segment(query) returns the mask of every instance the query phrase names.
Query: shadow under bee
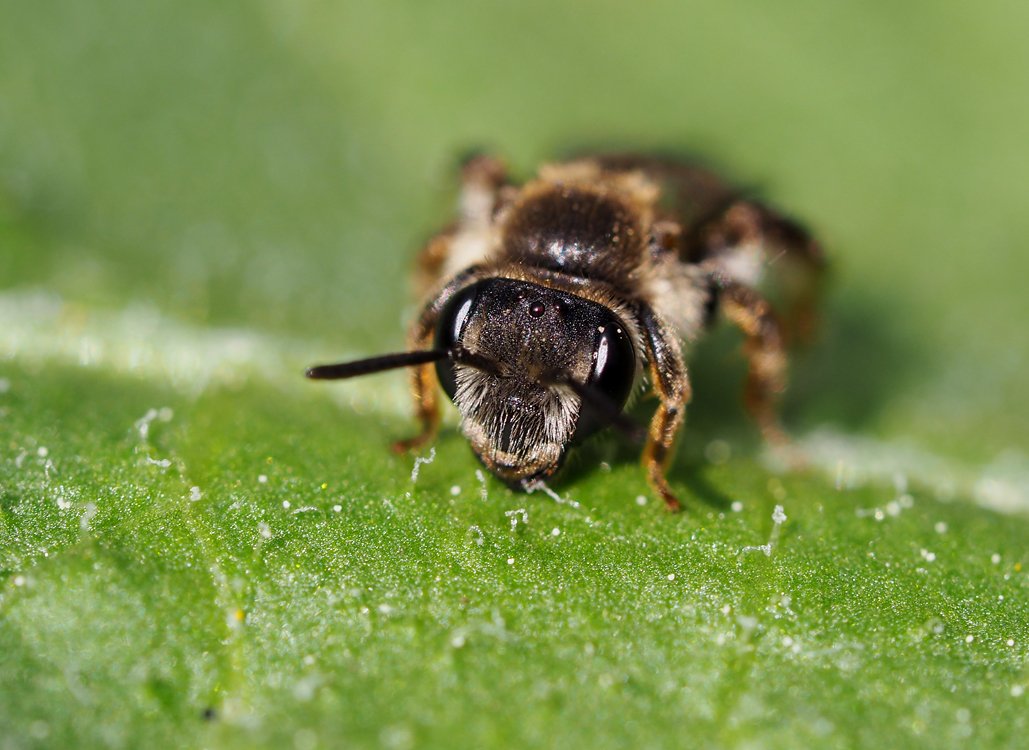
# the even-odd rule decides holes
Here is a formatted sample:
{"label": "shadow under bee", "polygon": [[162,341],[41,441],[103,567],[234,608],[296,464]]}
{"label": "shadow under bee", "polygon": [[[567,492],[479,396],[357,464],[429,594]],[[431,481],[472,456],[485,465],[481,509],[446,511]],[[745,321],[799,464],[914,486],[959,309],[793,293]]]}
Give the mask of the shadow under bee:
{"label": "shadow under bee", "polygon": [[[901,309],[886,299],[851,293],[837,297],[827,309],[814,342],[791,353],[791,382],[783,400],[786,430],[795,435],[828,424],[853,432],[872,425],[894,400],[917,385],[935,365],[928,346],[912,329],[896,323],[906,318]],[[729,507],[731,500],[704,476],[713,463],[708,454],[713,441],[722,441],[734,455],[753,457],[763,449],[764,441],[740,402],[747,365],[740,353],[741,337],[728,326],[720,325],[694,347],[689,360],[694,396],[687,409],[686,425],[668,476],[706,504],[721,510]],[[614,433],[605,434],[578,447],[554,485],[569,486],[592,473],[599,462],[617,466],[639,462],[639,446]],[[640,398],[631,410],[633,419],[644,426],[656,406],[653,397]]]}

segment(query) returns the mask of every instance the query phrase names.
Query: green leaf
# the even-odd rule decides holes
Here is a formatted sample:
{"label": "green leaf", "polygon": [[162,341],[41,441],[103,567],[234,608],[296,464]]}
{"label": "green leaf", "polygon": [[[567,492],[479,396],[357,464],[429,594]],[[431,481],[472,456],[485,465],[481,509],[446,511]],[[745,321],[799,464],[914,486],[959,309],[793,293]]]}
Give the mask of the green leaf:
{"label": "green leaf", "polygon": [[[302,5],[272,0],[245,8],[199,3],[24,4],[5,9],[0,51],[0,748],[51,747],[1021,747],[1027,731],[1029,616],[1029,413],[1024,190],[1029,56],[1019,34],[1027,11],[946,3],[843,7],[587,3]],[[563,148],[613,142],[627,148],[701,149],[818,229],[835,265],[821,341],[796,357],[785,417],[807,466],[779,468],[740,410],[738,336],[722,329],[692,352],[695,399],[671,478],[689,507],[671,516],[648,493],[635,448],[611,436],[584,447],[551,493],[515,494],[482,472],[450,416],[428,462],[391,454],[388,445],[414,428],[402,373],[331,385],[304,381],[306,364],[397,348],[412,310],[404,277],[417,244],[452,216],[454,157],[472,145],[497,149],[522,176]]]}

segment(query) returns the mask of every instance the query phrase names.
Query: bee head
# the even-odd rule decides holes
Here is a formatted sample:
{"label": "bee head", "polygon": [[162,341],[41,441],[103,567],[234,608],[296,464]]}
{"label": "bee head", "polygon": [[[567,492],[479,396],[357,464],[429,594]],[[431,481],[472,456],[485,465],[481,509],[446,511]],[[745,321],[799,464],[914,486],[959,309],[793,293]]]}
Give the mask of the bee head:
{"label": "bee head", "polygon": [[492,278],[479,281],[457,292],[444,307],[436,331],[435,349],[455,353],[436,362],[439,381],[462,415],[462,429],[477,455],[491,471],[512,484],[551,475],[559,468],[569,446],[617,420],[631,392],[637,370],[637,358],[630,335],[613,311],[594,301],[529,282],[504,278]]}

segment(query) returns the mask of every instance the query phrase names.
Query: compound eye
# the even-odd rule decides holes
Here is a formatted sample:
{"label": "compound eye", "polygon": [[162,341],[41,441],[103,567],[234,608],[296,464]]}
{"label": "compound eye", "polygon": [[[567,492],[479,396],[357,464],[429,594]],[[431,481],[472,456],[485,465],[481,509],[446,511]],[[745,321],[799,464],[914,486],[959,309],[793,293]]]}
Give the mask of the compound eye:
{"label": "compound eye", "polygon": [[[598,328],[593,355],[593,368],[587,385],[620,409],[625,405],[632,390],[636,372],[636,355],[629,335],[620,324],[612,322]],[[573,440],[578,441],[607,426],[610,421],[587,404],[581,404],[579,420]]]}
{"label": "compound eye", "polygon": [[[459,291],[447,302],[442,311],[435,332],[435,349],[449,349],[462,340],[465,328],[477,301],[479,290],[479,284],[474,284]],[[456,396],[456,378],[453,362],[447,358],[436,363],[437,375],[441,385],[451,400]]]}

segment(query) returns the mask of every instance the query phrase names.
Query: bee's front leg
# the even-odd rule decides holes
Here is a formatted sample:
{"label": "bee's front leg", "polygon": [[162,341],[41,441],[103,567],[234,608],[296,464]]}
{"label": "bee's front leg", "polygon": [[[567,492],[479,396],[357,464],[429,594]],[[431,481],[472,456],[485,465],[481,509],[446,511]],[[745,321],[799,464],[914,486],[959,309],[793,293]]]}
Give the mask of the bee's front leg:
{"label": "bee's front leg", "polygon": [[684,422],[685,408],[691,397],[691,387],[679,342],[648,307],[643,307],[639,314],[638,319],[644,335],[653,387],[660,400],[660,404],[652,419],[642,460],[651,487],[661,496],[669,510],[677,511],[682,507],[679,499],[671,489],[665,475],[677,434]]}

